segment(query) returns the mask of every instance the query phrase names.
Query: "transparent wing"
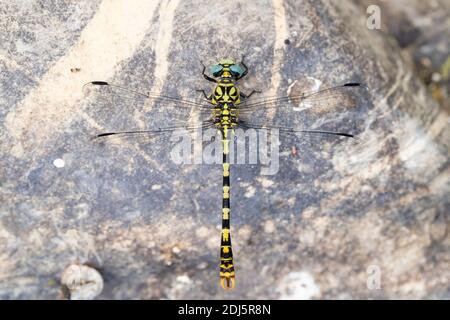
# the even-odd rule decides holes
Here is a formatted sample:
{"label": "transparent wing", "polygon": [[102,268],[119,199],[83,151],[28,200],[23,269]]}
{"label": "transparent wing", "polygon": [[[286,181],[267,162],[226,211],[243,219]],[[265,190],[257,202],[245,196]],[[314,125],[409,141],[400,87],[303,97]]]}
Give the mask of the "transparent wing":
{"label": "transparent wing", "polygon": [[329,103],[328,108],[331,108],[330,102],[340,102],[337,100],[345,98],[352,94],[352,92],[356,92],[362,90],[368,90],[367,86],[359,83],[347,83],[342,85],[327,88],[316,91],[308,92],[296,92],[295,86],[291,92],[293,94],[286,96],[278,96],[249,99],[242,104],[240,110],[249,110],[249,111],[261,108],[262,105],[265,108],[278,108],[280,103],[283,102],[289,101],[295,104],[304,104],[303,108],[311,108],[313,103],[321,104],[324,102]]}
{"label": "transparent wing", "polygon": [[309,93],[296,92],[295,86],[288,97],[269,97],[245,101],[239,109],[239,116],[241,120],[241,126],[248,128],[263,129],[278,129],[281,134],[309,138],[314,136],[329,137],[354,137],[360,131],[363,120],[362,108],[366,107],[367,95],[367,87],[358,83],[348,83],[343,85],[332,87]]}
{"label": "transparent wing", "polygon": [[215,129],[214,125],[212,121],[204,121],[203,123],[196,125],[175,125],[171,127],[153,128],[154,129],[142,130],[116,131],[112,132],[103,132],[93,136],[93,140],[100,143],[120,141],[124,139],[131,139],[136,142],[147,143],[159,140],[167,140],[172,135],[180,136],[185,135],[189,135],[193,134],[197,132],[199,133],[207,129]]}
{"label": "transparent wing", "polygon": [[88,111],[94,120],[106,128],[104,132],[96,132],[98,138],[103,141],[112,141],[122,138],[131,138],[141,141],[154,141],[163,134],[168,135],[175,130],[193,130],[197,128],[205,128],[212,126],[210,104],[176,98],[156,93],[147,93],[101,81],[93,81],[84,85],[83,90],[86,100],[91,106]]}
{"label": "transparent wing", "polygon": [[209,104],[202,102],[172,97],[158,93],[152,92],[144,92],[109,83],[104,81],[93,81],[85,84],[83,87],[83,92],[85,96],[96,96],[105,99],[109,102],[114,101],[116,102],[121,101],[133,102],[140,104],[150,101],[155,102],[163,102],[167,104],[169,102],[173,103],[171,107],[194,109],[205,111],[212,107]]}

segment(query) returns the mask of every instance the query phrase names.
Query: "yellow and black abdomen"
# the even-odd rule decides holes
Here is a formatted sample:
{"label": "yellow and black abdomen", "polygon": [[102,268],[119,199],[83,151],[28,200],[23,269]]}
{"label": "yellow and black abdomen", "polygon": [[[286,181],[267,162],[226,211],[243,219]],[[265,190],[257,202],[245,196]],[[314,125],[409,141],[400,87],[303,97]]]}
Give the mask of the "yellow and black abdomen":
{"label": "yellow and black abdomen", "polygon": [[230,217],[231,213],[230,206],[230,161],[229,157],[230,139],[231,130],[237,125],[238,118],[237,107],[240,102],[240,94],[239,90],[232,81],[224,80],[218,82],[213,92],[210,96],[210,102],[215,105],[212,112],[213,120],[216,126],[220,131],[222,136],[223,150],[223,189],[222,212],[222,228],[221,239],[220,262],[220,280],[221,286],[225,289],[231,289],[235,287],[235,270],[233,260],[233,254],[231,241],[230,222]]}

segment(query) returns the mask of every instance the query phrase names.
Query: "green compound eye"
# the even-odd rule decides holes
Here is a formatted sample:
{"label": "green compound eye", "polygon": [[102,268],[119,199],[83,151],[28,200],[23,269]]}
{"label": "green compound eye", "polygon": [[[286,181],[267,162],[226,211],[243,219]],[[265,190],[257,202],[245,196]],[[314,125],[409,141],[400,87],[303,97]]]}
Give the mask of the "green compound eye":
{"label": "green compound eye", "polygon": [[223,69],[223,66],[218,64],[211,66],[210,69],[211,74],[213,74],[215,76],[221,75],[220,74]]}
{"label": "green compound eye", "polygon": [[244,71],[242,67],[239,65],[235,64],[230,66],[230,71],[231,69],[232,74],[237,76],[242,75]]}

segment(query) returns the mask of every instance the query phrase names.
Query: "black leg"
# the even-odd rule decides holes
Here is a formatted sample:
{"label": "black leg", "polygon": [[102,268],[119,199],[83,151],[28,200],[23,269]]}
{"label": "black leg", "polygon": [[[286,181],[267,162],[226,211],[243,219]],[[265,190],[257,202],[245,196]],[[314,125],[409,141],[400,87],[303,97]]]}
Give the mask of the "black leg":
{"label": "black leg", "polygon": [[241,98],[244,100],[249,99],[253,94],[258,93],[258,94],[262,92],[263,91],[257,90],[253,90],[253,92],[252,90],[250,94],[248,94],[248,95],[241,92],[240,93]]}
{"label": "black leg", "polygon": [[201,60],[200,63],[201,63],[203,67],[202,74],[205,79],[211,82],[217,83],[217,80],[209,76],[205,73],[206,69],[206,67]]}
{"label": "black leg", "polygon": [[245,57],[244,54],[241,59],[241,62],[240,63],[244,68],[245,69],[243,73],[237,78],[235,79],[238,80],[246,76],[248,72],[248,68],[244,61]]}
{"label": "black leg", "polygon": [[210,97],[206,94],[205,90],[201,89],[198,89],[195,91],[200,92],[201,92],[205,98],[205,99],[210,100]]}

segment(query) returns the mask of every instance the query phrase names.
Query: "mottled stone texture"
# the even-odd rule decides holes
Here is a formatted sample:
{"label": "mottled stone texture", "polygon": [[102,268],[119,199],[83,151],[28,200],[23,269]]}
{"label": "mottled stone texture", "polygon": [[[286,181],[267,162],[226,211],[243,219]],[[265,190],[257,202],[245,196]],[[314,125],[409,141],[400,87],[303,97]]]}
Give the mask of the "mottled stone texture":
{"label": "mottled stone texture", "polygon": [[450,111],[450,22],[449,16],[450,10],[450,2],[446,0],[435,0],[431,1],[409,0],[383,1],[377,0],[353,0],[365,13],[369,5],[377,5],[381,11],[381,31],[384,35],[393,37],[400,46],[407,63],[409,63],[429,89],[434,97],[446,110]]}
{"label": "mottled stone texture", "polygon": [[[100,270],[105,285],[99,299],[316,298],[450,298],[450,201],[449,116],[433,99],[401,52],[398,43],[376,30],[367,30],[365,13],[351,1],[237,1],[222,3],[192,1],[103,1],[14,1],[0,6],[0,142],[0,299],[62,299],[60,276],[70,264],[87,264]],[[260,166],[244,165],[232,167],[232,228],[237,274],[237,288],[227,293],[218,286],[218,257],[221,187],[221,167],[216,165],[177,165],[170,161],[168,146],[162,142],[139,144],[132,141],[98,144],[89,139],[98,132],[115,129],[140,128],[153,121],[163,122],[169,118],[155,116],[150,104],[113,106],[84,98],[81,84],[91,80],[106,80],[145,90],[161,90],[173,96],[189,97],[197,88],[209,88],[200,75],[199,59],[209,63],[223,56],[245,56],[252,72],[242,84],[244,89],[259,88],[283,96],[294,80],[317,79],[328,85],[348,81],[363,81],[371,90],[357,116],[360,143],[304,144],[295,157],[288,152],[281,155],[279,173],[263,177]],[[442,6],[444,21],[449,22],[448,7]],[[55,167],[54,159],[64,159],[64,168]],[[381,289],[372,286],[379,271]]]}

